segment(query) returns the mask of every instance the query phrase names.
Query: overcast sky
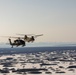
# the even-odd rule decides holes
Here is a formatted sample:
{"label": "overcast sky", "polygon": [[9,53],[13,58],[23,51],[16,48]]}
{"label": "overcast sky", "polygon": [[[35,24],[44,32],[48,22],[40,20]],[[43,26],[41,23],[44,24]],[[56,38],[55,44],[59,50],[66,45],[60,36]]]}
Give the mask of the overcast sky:
{"label": "overcast sky", "polygon": [[[76,0],[0,0],[0,36],[13,36],[17,33],[30,34],[43,34],[45,35],[36,39],[36,42],[76,42]],[[7,40],[4,38],[0,38],[1,42]]]}

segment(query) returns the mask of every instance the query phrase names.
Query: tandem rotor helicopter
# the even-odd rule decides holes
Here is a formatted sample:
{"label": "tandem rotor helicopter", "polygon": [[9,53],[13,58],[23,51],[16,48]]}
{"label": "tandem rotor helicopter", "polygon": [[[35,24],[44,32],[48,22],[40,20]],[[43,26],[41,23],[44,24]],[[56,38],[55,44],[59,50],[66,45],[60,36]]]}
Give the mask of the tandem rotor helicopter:
{"label": "tandem rotor helicopter", "polygon": [[[35,41],[35,37],[36,38],[43,35],[43,34],[38,35],[30,34],[16,34],[24,37],[18,37],[6,36],[2,36],[5,37],[10,37],[8,38],[9,42],[9,43],[12,47],[10,48],[13,48],[13,46],[17,46],[15,47],[22,46],[22,47],[26,46],[26,42],[30,43],[28,42],[34,42]],[[16,39],[12,42],[11,38],[15,38]]]}

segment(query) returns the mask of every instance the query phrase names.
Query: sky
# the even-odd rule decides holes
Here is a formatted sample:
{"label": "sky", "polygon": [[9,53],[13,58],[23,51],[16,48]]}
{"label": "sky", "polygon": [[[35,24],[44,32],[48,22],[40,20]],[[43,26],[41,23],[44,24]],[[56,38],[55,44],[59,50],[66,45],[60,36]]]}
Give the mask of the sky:
{"label": "sky", "polygon": [[[20,35],[16,35],[17,33],[28,34],[43,34],[43,36],[37,38],[35,42],[76,42],[76,0],[0,0],[0,36],[18,36]],[[0,37],[0,41],[3,42],[7,41],[9,39],[7,38],[2,38]]]}

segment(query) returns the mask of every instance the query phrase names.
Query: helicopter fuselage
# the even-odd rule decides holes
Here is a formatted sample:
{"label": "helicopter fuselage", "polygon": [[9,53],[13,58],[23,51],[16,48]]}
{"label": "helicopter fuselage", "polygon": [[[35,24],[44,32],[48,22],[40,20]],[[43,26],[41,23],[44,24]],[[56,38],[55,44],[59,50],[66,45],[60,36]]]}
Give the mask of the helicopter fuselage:
{"label": "helicopter fuselage", "polygon": [[21,46],[19,45],[25,46],[25,41],[23,40],[19,40],[21,39],[17,40],[19,39],[15,40],[14,41],[12,44],[11,39],[9,39],[10,44],[12,47],[15,46]]}
{"label": "helicopter fuselage", "polygon": [[28,37],[25,35],[24,40],[27,42],[31,42],[35,41],[34,36]]}

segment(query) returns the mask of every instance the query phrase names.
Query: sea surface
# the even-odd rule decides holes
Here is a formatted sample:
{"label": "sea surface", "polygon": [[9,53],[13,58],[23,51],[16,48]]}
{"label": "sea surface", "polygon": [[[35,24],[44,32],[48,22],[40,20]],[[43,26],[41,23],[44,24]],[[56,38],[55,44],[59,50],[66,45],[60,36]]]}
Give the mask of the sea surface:
{"label": "sea surface", "polygon": [[26,53],[30,53],[43,52],[47,52],[45,51],[49,52],[53,51],[57,51],[70,50],[76,50],[76,46],[67,46],[63,47],[26,47],[22,48],[24,47],[21,47],[17,48],[19,47],[12,48],[8,47],[10,48],[0,48],[0,54],[13,54]]}
{"label": "sea surface", "polygon": [[76,46],[66,46],[64,47],[23,47],[7,48],[0,48],[0,75],[76,75]]}

